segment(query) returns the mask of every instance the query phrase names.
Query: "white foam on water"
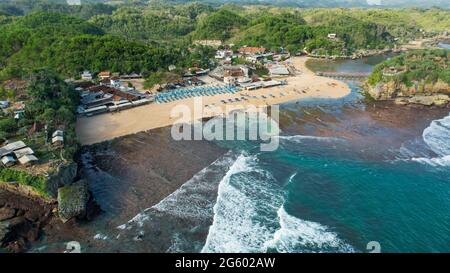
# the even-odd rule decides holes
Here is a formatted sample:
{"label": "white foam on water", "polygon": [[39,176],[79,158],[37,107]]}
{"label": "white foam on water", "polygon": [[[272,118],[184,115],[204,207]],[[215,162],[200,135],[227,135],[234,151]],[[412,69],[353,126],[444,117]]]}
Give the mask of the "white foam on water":
{"label": "white foam on water", "polygon": [[306,140],[311,140],[327,142],[342,141],[344,141],[344,139],[337,137],[321,137],[317,136],[299,135],[295,135],[291,136],[278,136],[279,139],[282,140],[297,142],[302,142]]}
{"label": "white foam on water", "polygon": [[220,176],[223,176],[223,170],[229,168],[233,163],[235,159],[235,156],[231,151],[199,172],[195,175],[178,189],[150,209],[170,214],[179,218],[188,219],[207,220],[210,214],[205,211],[209,209],[212,210],[215,201],[207,197],[211,192],[216,191],[217,183],[212,183],[211,178],[217,176],[218,172],[222,173]]}
{"label": "white foam on water", "polygon": [[450,115],[442,119],[436,120],[431,122],[430,126],[425,129],[422,136],[424,141],[432,151],[441,157],[428,158],[422,157],[415,157],[410,160],[423,164],[427,164],[436,167],[445,167],[450,166]]}
{"label": "white foam on water", "polygon": [[94,238],[96,240],[107,240],[108,238],[108,236],[100,233],[99,233],[95,235]]}
{"label": "white foam on water", "polygon": [[434,152],[438,155],[443,157],[450,155],[450,115],[440,120],[435,120],[431,122],[430,126],[425,129],[423,133],[423,138],[425,142],[430,148]]}
{"label": "white foam on water", "polygon": [[270,215],[283,201],[283,194],[278,190],[271,189],[276,185],[270,182],[274,179],[266,172],[260,169],[256,165],[257,156],[249,156],[241,154],[220,182],[217,201],[214,207],[214,216],[213,223],[210,227],[207,239],[202,251],[207,253],[212,252],[224,253],[225,252],[265,252],[265,242],[271,238],[276,229],[274,222],[275,215]]}
{"label": "white foam on water", "polygon": [[412,158],[411,160],[419,163],[424,164],[430,165],[436,167],[440,167],[438,166],[445,167],[450,166],[450,156],[443,156],[445,157],[437,158],[427,158],[423,157],[417,158]]}
{"label": "white foam on water", "polygon": [[[329,228],[318,223],[301,220],[290,215],[283,209],[284,197],[284,192],[277,184],[272,175],[258,166],[257,157],[241,154],[223,178],[219,186],[219,191],[217,201],[214,207],[214,216],[213,223],[210,227],[206,242],[202,250],[205,253],[213,253],[265,252],[274,250],[280,252],[296,252],[300,251],[311,252],[354,252],[353,248],[338,238],[337,234],[329,230]],[[293,173],[287,181],[291,182],[298,173]]]}
{"label": "white foam on water", "polygon": [[288,214],[282,206],[278,211],[278,215],[280,227],[274,234],[272,239],[266,243],[266,248],[275,250],[282,253],[299,252],[354,252],[353,247],[347,244],[338,238],[337,234],[329,230],[329,228],[318,223],[299,219],[293,216]]}
{"label": "white foam on water", "polygon": [[171,194],[152,207],[146,209],[134,217],[125,224],[119,226],[116,228],[123,230],[127,229],[128,230],[135,226],[141,228],[144,226],[145,222],[151,220],[150,211],[155,211],[167,213],[183,219],[196,219],[208,217],[208,213],[204,213],[208,206],[213,207],[214,203],[208,204],[210,203],[203,194],[207,194],[213,190],[215,190],[215,185],[205,178],[218,170],[225,168],[233,163],[233,154],[229,152],[196,174],[179,188]]}
{"label": "white foam on water", "polygon": [[288,184],[293,182],[294,177],[299,173],[296,172],[294,173],[290,176],[288,180]]}

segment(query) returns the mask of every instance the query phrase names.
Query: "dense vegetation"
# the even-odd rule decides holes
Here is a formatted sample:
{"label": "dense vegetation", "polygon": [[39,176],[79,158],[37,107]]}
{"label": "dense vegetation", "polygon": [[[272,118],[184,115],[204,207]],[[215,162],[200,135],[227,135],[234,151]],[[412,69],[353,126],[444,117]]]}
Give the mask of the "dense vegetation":
{"label": "dense vegetation", "polygon": [[102,70],[110,70],[114,72],[128,73],[135,72],[144,74],[160,68],[164,68],[180,59],[178,51],[168,48],[156,47],[133,41],[129,41],[116,36],[104,35],[101,29],[87,22],[64,15],[52,13],[36,13],[19,18],[12,23],[0,26],[0,80],[27,75],[34,69],[44,67],[49,67],[64,76],[76,76],[85,69],[89,69],[93,72],[98,72]]}
{"label": "dense vegetation", "polygon": [[109,5],[102,3],[93,2],[92,4],[74,5],[67,5],[67,0],[3,0],[0,4],[0,15],[21,16],[36,12],[50,12],[68,14],[79,17],[84,19],[88,19],[95,15],[102,14],[111,14],[115,10],[114,6]]}
{"label": "dense vegetation", "polygon": [[195,30],[197,19],[207,13],[211,13],[212,9],[210,6],[194,3],[180,6],[157,6],[152,8],[144,9],[140,7],[124,7],[117,10],[111,15],[100,15],[93,17],[90,21],[111,33],[123,36],[129,38],[162,43],[171,42],[185,36]]}
{"label": "dense vegetation", "polygon": [[410,86],[415,82],[434,83],[438,81],[442,81],[450,85],[450,51],[443,49],[437,49],[433,50],[419,50],[411,51],[388,60],[376,66],[373,72],[370,76],[368,82],[373,86],[380,82],[394,81],[400,83]]}
{"label": "dense vegetation", "polygon": [[221,9],[215,12],[214,12],[201,20],[200,21],[196,30],[194,34],[195,38],[202,39],[212,39],[225,40],[230,39],[232,35],[238,31],[241,26],[247,24],[247,19],[231,11],[225,9]]}

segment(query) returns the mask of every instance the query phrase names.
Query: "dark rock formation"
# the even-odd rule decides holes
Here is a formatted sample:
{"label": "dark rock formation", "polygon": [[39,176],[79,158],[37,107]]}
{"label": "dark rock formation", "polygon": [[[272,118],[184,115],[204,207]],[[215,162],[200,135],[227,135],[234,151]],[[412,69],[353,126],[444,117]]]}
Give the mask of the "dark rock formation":
{"label": "dark rock formation", "polygon": [[64,223],[71,219],[75,217],[79,217],[84,218],[86,214],[87,210],[87,205],[89,198],[88,185],[86,180],[81,180],[70,185],[62,187],[58,189],[58,206],[59,216]]}

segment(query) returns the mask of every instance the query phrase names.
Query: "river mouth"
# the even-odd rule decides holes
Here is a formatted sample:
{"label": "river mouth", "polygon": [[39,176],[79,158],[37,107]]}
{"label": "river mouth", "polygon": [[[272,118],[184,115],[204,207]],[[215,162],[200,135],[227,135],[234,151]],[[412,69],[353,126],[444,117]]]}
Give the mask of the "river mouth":
{"label": "river mouth", "polygon": [[[169,127],[141,133],[98,145],[84,148],[82,176],[89,180],[92,192],[104,211],[94,222],[82,224],[57,236],[47,236],[32,252],[63,252],[66,242],[74,240],[81,242],[83,252],[342,252],[365,251],[367,242],[375,240],[379,241],[383,249],[390,252],[421,251],[448,251],[442,236],[450,223],[444,212],[448,205],[445,193],[448,170],[444,167],[412,162],[412,158],[433,158],[437,156],[424,141],[422,134],[432,121],[448,116],[448,109],[396,106],[388,102],[367,102],[360,93],[359,82],[349,81],[352,91],[349,96],[339,99],[313,99],[289,102],[281,106],[280,118],[281,136],[279,149],[271,153],[263,153],[250,148],[254,144],[240,142],[172,141]],[[317,70],[340,71],[371,71],[373,65],[390,56],[366,59],[312,62],[307,64]],[[411,242],[406,239],[407,234],[415,239]],[[443,209],[433,209],[438,202]],[[415,216],[411,211],[418,211]]]}

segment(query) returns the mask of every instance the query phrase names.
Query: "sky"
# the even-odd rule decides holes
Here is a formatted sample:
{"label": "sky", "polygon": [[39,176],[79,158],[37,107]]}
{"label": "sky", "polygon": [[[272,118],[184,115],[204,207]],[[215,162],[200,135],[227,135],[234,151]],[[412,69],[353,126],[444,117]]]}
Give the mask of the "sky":
{"label": "sky", "polygon": [[81,0],[67,0],[67,3],[70,5],[81,5]]}
{"label": "sky", "polygon": [[367,3],[370,5],[381,5],[381,0],[367,0]]}

